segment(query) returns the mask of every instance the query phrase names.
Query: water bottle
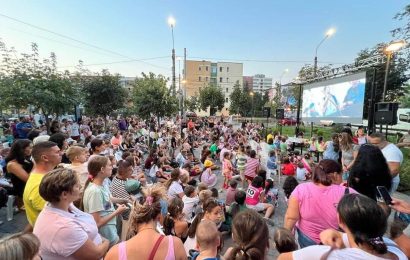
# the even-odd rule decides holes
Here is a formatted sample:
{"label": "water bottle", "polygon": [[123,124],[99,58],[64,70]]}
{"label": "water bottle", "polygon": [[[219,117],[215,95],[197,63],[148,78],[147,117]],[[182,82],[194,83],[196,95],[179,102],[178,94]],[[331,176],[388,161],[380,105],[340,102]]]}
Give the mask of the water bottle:
{"label": "water bottle", "polygon": [[9,221],[13,220],[14,206],[15,196],[11,195],[8,196],[7,207],[7,220]]}

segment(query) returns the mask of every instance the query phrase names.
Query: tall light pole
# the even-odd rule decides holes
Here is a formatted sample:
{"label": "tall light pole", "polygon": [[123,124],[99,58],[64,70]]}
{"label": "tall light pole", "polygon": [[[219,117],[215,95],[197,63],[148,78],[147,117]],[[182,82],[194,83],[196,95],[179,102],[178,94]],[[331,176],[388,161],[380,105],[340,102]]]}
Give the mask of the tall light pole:
{"label": "tall light pole", "polygon": [[172,94],[175,95],[176,85],[175,67],[175,56],[174,39],[174,32],[173,30],[176,23],[176,20],[172,16],[168,18],[168,23],[171,28],[172,34],[172,71]]}
{"label": "tall light pole", "polygon": [[252,110],[251,115],[251,123],[253,123],[254,107],[254,92],[251,91],[249,94],[250,95],[252,100],[251,107],[251,112]]}
{"label": "tall light pole", "polygon": [[278,96],[278,103],[277,105],[279,109],[279,105],[281,102],[282,98],[281,93],[282,95],[282,82],[281,82],[284,75],[288,73],[289,71],[289,69],[285,69],[281,75],[279,79],[278,93],[276,93]]}
{"label": "tall light pole", "polygon": [[330,28],[326,33],[325,36],[317,46],[315,51],[314,66],[314,77],[316,77],[317,73],[317,64],[318,60],[317,59],[317,55],[318,49],[325,40],[333,35],[336,31],[334,28]]}
{"label": "tall light pole", "polygon": [[386,67],[385,74],[383,89],[382,101],[384,102],[385,101],[387,86],[388,76],[390,68],[390,63],[392,56],[392,54],[400,49],[407,44],[406,43],[404,40],[400,40],[398,41],[392,42],[391,44],[386,47],[385,52],[387,55]]}

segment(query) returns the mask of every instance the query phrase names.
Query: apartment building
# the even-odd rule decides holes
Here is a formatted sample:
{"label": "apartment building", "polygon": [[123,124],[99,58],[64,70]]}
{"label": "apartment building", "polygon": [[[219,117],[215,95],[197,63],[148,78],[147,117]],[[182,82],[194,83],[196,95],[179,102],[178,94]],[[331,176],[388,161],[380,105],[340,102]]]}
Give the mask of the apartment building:
{"label": "apartment building", "polygon": [[220,87],[225,97],[225,105],[221,112],[224,115],[229,115],[230,97],[229,97],[233,90],[234,84],[239,83],[242,87],[243,83],[243,63],[221,62],[200,61],[188,60],[186,62],[186,81],[184,85],[186,96],[187,98],[193,96],[198,96],[200,88],[207,86],[210,84],[214,84]]}
{"label": "apartment building", "polygon": [[266,91],[269,91],[273,86],[273,82],[272,78],[265,77],[265,75],[263,74],[257,74],[252,77],[252,88],[254,92],[259,93],[262,95],[264,95]]}

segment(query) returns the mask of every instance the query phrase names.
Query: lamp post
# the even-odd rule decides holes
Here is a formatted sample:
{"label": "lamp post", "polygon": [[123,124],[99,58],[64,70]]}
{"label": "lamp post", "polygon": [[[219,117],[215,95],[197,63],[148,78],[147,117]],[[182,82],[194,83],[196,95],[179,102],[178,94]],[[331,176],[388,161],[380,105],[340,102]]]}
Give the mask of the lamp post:
{"label": "lamp post", "polygon": [[400,49],[407,44],[406,43],[404,40],[401,40],[393,42],[385,48],[385,52],[387,55],[386,67],[385,74],[383,89],[382,101],[384,102],[385,100],[386,95],[387,85],[388,76],[390,68],[390,63],[392,56],[392,54]]}
{"label": "lamp post", "polygon": [[326,33],[325,36],[320,42],[317,46],[315,51],[314,66],[314,77],[316,77],[317,73],[317,55],[318,49],[323,42],[328,38],[332,36],[336,31],[334,28],[330,28]]}
{"label": "lamp post", "polygon": [[168,18],[168,24],[171,28],[172,34],[172,71],[172,94],[176,95],[175,94],[176,84],[175,67],[175,56],[174,39],[174,34],[173,30],[176,23],[176,21],[172,16]]}
{"label": "lamp post", "polygon": [[254,107],[254,92],[251,91],[249,94],[250,95],[252,100],[251,107],[251,123],[253,123]]}

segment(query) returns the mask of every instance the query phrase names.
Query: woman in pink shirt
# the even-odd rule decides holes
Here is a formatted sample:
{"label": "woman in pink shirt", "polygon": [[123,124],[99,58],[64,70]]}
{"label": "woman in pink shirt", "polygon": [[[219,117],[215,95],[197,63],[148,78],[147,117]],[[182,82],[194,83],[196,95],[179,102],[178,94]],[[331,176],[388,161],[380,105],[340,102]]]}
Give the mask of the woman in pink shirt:
{"label": "woman in pink shirt", "polygon": [[292,193],[289,200],[288,207],[285,217],[284,227],[292,231],[295,226],[298,233],[298,241],[301,248],[312,245],[319,244],[320,242],[319,236],[322,231],[329,228],[338,229],[338,221],[336,208],[341,198],[347,193],[357,193],[353,190],[340,185],[342,182],[342,170],[340,165],[336,161],[325,159],[320,162],[315,168],[313,176],[313,182],[299,184]]}
{"label": "woman in pink shirt", "polygon": [[251,156],[247,159],[244,175],[250,184],[257,174],[257,173],[259,170],[259,160],[260,159],[256,158],[256,154],[255,150],[251,150],[249,156]]}

